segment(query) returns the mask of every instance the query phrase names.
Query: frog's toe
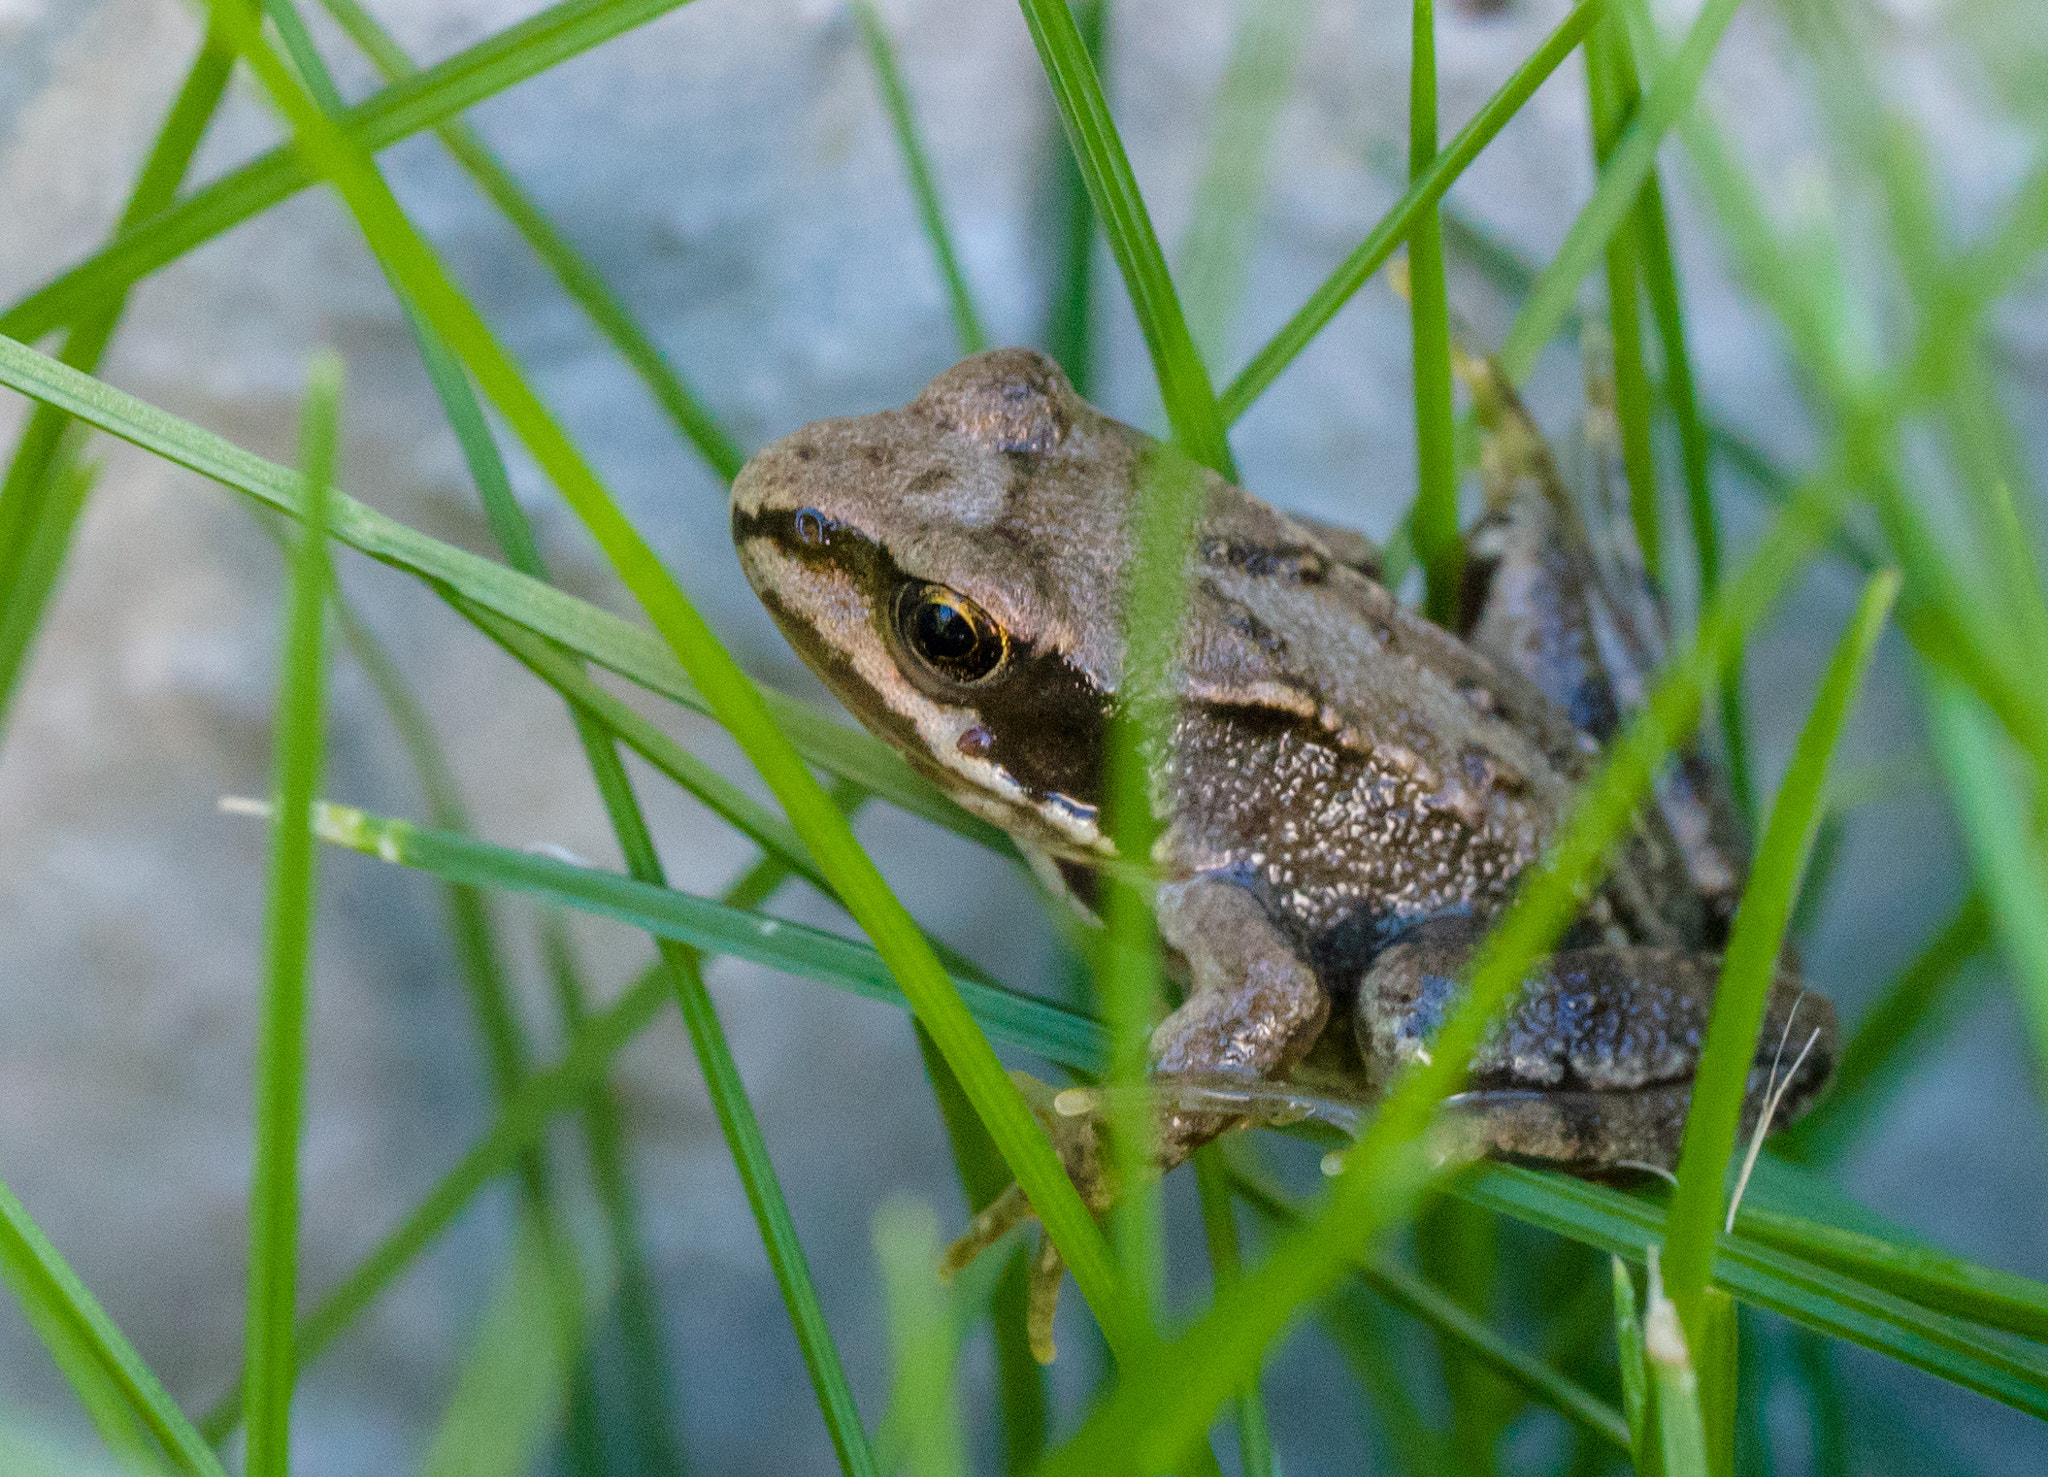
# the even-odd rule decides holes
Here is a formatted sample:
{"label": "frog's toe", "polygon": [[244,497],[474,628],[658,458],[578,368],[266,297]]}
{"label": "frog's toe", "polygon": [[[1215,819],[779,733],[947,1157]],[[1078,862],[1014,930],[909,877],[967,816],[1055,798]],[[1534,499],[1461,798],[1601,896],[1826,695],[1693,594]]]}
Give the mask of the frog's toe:
{"label": "frog's toe", "polygon": [[1050,1237],[1041,1231],[1037,1252],[1032,1265],[1028,1287],[1026,1325],[1028,1346],[1035,1360],[1042,1365],[1051,1365],[1057,1357],[1053,1331],[1058,1301],[1066,1273],[1065,1262]]}
{"label": "frog's toe", "polygon": [[966,1231],[950,1245],[941,1263],[939,1275],[942,1281],[949,1282],[992,1245],[1033,1213],[1029,1201],[1019,1186],[1013,1184],[972,1219]]}

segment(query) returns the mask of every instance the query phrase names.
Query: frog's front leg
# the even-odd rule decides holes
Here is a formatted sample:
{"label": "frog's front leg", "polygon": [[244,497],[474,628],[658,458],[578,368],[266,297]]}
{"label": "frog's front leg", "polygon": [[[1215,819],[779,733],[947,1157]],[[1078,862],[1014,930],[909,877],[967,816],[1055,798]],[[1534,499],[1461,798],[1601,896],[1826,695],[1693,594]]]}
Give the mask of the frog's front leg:
{"label": "frog's front leg", "polygon": [[[1453,1115],[1470,1150],[1501,1157],[1542,1161],[1583,1174],[1627,1167],[1674,1169],[1720,971],[1720,955],[1665,947],[1606,946],[1559,951],[1534,965],[1515,1004],[1491,1028],[1471,1061],[1468,1088],[1453,1101]],[[1379,955],[1362,981],[1353,1024],[1369,1078],[1382,1087],[1410,1060],[1427,1053],[1430,1041],[1454,1005],[1479,926],[1461,918],[1422,927]],[[1772,988],[1747,1086],[1742,1131],[1751,1132],[1777,1087],[1772,1129],[1791,1123],[1826,1084],[1838,1053],[1833,1005],[1781,966]]]}

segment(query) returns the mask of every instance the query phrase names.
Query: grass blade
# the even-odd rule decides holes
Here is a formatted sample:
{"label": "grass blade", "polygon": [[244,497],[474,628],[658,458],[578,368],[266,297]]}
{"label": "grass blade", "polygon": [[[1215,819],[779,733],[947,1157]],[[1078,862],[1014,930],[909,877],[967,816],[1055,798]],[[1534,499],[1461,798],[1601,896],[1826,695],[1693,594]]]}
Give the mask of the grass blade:
{"label": "grass blade", "polygon": [[[743,958],[877,1000],[900,1005],[906,997],[872,946],[825,931],[756,914],[610,872],[498,846],[323,802],[317,812],[321,837],[328,842],[471,885],[535,894],[552,904],[611,918],[630,927],[707,952]],[[989,1036],[1038,1052],[1058,1064],[1091,1073],[1101,1070],[1105,1055],[1104,1035],[1094,1022],[1052,1002],[967,977],[953,982]]]}
{"label": "grass blade", "polygon": [[[1220,1290],[1235,1283],[1242,1276],[1241,1256],[1228,1166],[1218,1145],[1212,1143],[1195,1152],[1195,1168],[1206,1241],[1216,1288]],[[1274,1477],[1276,1464],[1263,1398],[1256,1378],[1235,1397],[1234,1408],[1241,1468],[1246,1477]]]}
{"label": "grass blade", "polygon": [[[1089,397],[1094,383],[1094,275],[1097,220],[1087,186],[1071,148],[1062,146],[1065,123],[1060,123],[1052,150],[1051,214],[1055,246],[1053,284],[1048,299],[1044,336],[1048,352],[1065,369],[1078,394]],[[1098,76],[1105,75],[1109,0],[1069,0],[1074,23]]]}
{"label": "grass blade", "polygon": [[1644,1328],[1644,1350],[1650,1382],[1657,1461],[1661,1477],[1708,1477],[1710,1470],[1707,1435],[1701,1407],[1699,1384],[1682,1325],[1674,1303],[1664,1295],[1654,1254],[1650,1260]]}
{"label": "grass blade", "polygon": [[[1448,300],[1442,233],[1434,201],[1418,209],[1410,234],[1408,255],[1418,476],[1418,489],[1410,520],[1414,549],[1425,575],[1425,609],[1430,618],[1449,629],[1456,626],[1462,589],[1463,541],[1460,535]],[[1437,158],[1437,105],[1433,0],[1414,0],[1411,25],[1410,134],[1409,169],[1411,185],[1425,175]]]}
{"label": "grass blade", "polygon": [[[645,384],[658,404],[721,480],[729,482],[744,461],[743,452],[615,292],[469,125],[451,120],[435,127],[442,143],[562,284],[563,288]],[[357,0],[322,0],[323,6],[391,84],[412,81],[420,72],[391,36]]]}
{"label": "grass blade", "polygon": [[2035,808],[2013,782],[2004,749],[1981,703],[1943,674],[1930,676],[1930,726],[1995,932],[2032,1030],[2037,1061],[2048,1062],[2048,868],[2042,857]]}
{"label": "grass blade", "polygon": [[420,1467],[424,1477],[519,1477],[529,1472],[564,1408],[569,1383],[589,1330],[582,1312],[586,1302],[581,1287],[560,1285],[563,1271],[574,1264],[542,1241],[547,1233],[529,1216],[522,1218],[511,1259],[497,1285],[459,1373],[453,1393]]}
{"label": "grass blade", "polygon": [[318,866],[311,820],[324,750],[325,615],[331,576],[325,517],[338,436],[339,362],[330,358],[315,364],[302,429],[308,511],[294,556],[275,744],[272,848],[265,938],[266,978],[258,1032],[255,1155],[250,1194],[245,1409],[248,1432],[247,1467],[252,1477],[283,1477],[289,1470],[289,1415],[295,1371],[293,1340],[297,1279],[299,1142],[303,1130],[305,1057]]}
{"label": "grass blade", "polygon": [[1735,1146],[1763,1020],[1798,882],[1817,824],[1829,763],[1898,592],[1900,577],[1885,570],[1868,580],[1856,611],[1837,646],[1782,783],[1730,933],[1707,1036],[1698,1065],[1671,1207],[1664,1259],[1664,1282],[1696,1349],[1709,1348],[1703,1300],[1727,1203],[1726,1171]]}
{"label": "grass blade", "polygon": [[[10,1188],[0,1182],[0,1271],[30,1322],[62,1366],[104,1434],[109,1432],[110,1417],[102,1402],[119,1398],[124,1414],[152,1434],[176,1469],[188,1477],[224,1477],[219,1461],[123,1335],[36,1224]],[[137,1454],[129,1441],[117,1436],[107,1442],[116,1456]],[[79,1379],[91,1379],[90,1392]]]}
{"label": "grass blade", "polygon": [[1121,273],[1153,361],[1155,375],[1174,437],[1191,457],[1235,482],[1237,476],[1212,385],[1196,348],[1088,50],[1065,0],[1021,0],[1021,5],[1068,136],[1071,149]]}
{"label": "grass blade", "polygon": [[1825,1162],[1838,1156],[1861,1127],[1869,1123],[1909,1067],[1925,1059],[1929,1047],[1963,1007],[1957,987],[1960,972],[1991,943],[1990,915],[1980,893],[1973,892],[1959,905],[1924,948],[1907,963],[1868,1008],[1840,1054],[1830,1089],[1797,1125],[1774,1141],[1778,1151],[1803,1160]]}
{"label": "grass blade", "polygon": [[906,171],[923,230],[938,265],[948,297],[958,349],[964,355],[976,353],[989,346],[939,195],[927,150],[913,113],[910,97],[899,70],[892,41],[886,27],[870,0],[856,0],[852,10],[875,74],[877,87],[889,118]]}
{"label": "grass blade", "polygon": [[[679,1419],[671,1393],[674,1366],[667,1347],[657,1289],[640,1232],[640,1200],[628,1160],[626,1129],[611,1085],[605,1082],[593,1093],[582,1115],[588,1151],[617,1277],[620,1329],[627,1356],[626,1393],[638,1464],[635,1470],[653,1477],[680,1477],[686,1467],[677,1435]],[[543,919],[542,952],[565,1024],[574,1038],[582,1033],[589,1017],[588,995],[567,929],[558,913]]]}
{"label": "grass blade", "polygon": [[940,1256],[937,1218],[928,1205],[893,1198],[876,1212],[873,1231],[874,1249],[882,1270],[896,1370],[891,1406],[905,1438],[904,1471],[911,1477],[963,1477],[966,1472],[965,1442],[955,1387],[956,1347],[947,1306],[948,1297],[936,1274]]}
{"label": "grass blade", "polygon": [[1179,246],[1175,271],[1193,339],[1207,363],[1223,362],[1249,267],[1263,203],[1267,159],[1279,115],[1287,100],[1308,14],[1303,0],[1240,0],[1236,33],[1214,103],[1205,162],[1184,236]]}
{"label": "grass blade", "polygon": [[1643,1329],[1631,1267],[1620,1255],[1611,1256],[1614,1303],[1614,1321],[1619,1371],[1629,1448],[1640,1477],[1650,1477],[1649,1424],[1649,1390]]}
{"label": "grass blade", "polygon": [[1220,396],[1220,409],[1225,426],[1236,421],[1406,239],[1420,211],[1439,202],[1449,187],[1584,37],[1601,11],[1601,0],[1582,0],[1460,131],[1423,176],[1413,181],[1406,193],[1294,315],[1243,368]]}
{"label": "grass blade", "polygon": [[[689,0],[563,0],[349,109],[345,122],[352,139],[365,149],[377,151],[434,125],[545,70],[683,5]],[[288,144],[270,151],[137,225],[115,242],[0,312],[0,334],[31,341],[63,323],[76,323],[162,266],[315,183],[316,177]]]}
{"label": "grass blade", "polygon": [[1664,135],[1692,103],[1705,70],[1741,0],[1707,0],[1680,46],[1659,66],[1635,114],[1609,154],[1591,199],[1574,221],[1552,262],[1541,272],[1500,350],[1499,361],[1512,382],[1526,381],[1538,353],[1573,306],[1581,282],[1594,259],[1626,218],[1651,170]]}
{"label": "grass blade", "polygon": [[[1633,530],[1652,588],[1664,589],[1657,472],[1652,437],[1650,391],[1643,349],[1640,242],[1637,227],[1642,213],[1638,194],[1604,247],[1614,363],[1614,399]],[[1603,170],[1612,157],[1618,138],[1638,109],[1640,98],[1621,17],[1610,9],[1587,36],[1586,61],[1596,165]]]}

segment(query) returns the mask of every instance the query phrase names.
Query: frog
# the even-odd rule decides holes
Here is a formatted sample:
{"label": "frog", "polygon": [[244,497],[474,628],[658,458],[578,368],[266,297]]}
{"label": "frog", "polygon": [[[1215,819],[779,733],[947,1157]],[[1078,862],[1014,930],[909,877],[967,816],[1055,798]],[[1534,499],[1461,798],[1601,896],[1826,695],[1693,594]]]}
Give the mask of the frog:
{"label": "frog", "polygon": [[[791,645],[849,711],[968,811],[1004,829],[1052,888],[1089,909],[1105,868],[1141,864],[1152,880],[1158,932],[1181,996],[1149,1039],[1158,1172],[1256,1116],[1210,1088],[1306,1086],[1370,1101],[1429,1049],[1475,947],[1542,856],[1660,659],[1661,608],[1639,570],[1592,536],[1527,412],[1483,361],[1461,363],[1487,421],[1484,513],[1466,536],[1456,614],[1438,625],[1381,583],[1378,551],[1358,533],[1283,511],[1202,468],[1180,620],[1144,758],[1157,839],[1147,858],[1120,858],[1104,813],[1111,727],[1139,699],[1121,614],[1140,498],[1180,453],[1089,405],[1047,356],[1007,347],[963,359],[901,408],[810,423],[756,452],[731,485],[731,529],[742,571]],[[1471,1151],[1592,1176],[1674,1167],[1745,858],[1713,769],[1689,750],[1665,771],[1571,925],[1494,1023],[1450,1106]],[[1826,1086],[1838,1051],[1832,1005],[1803,986],[1788,952],[1772,984],[1745,1108],[1747,1127],[1789,1124]],[[1113,1202],[1099,1122],[1043,1090],[1032,1101],[1092,1209]],[[1014,1190],[970,1227],[955,1261],[986,1245],[1029,1209]],[[1059,1279],[1058,1255],[1042,1245],[1034,1291],[1034,1346],[1051,1323],[1040,1285]]]}

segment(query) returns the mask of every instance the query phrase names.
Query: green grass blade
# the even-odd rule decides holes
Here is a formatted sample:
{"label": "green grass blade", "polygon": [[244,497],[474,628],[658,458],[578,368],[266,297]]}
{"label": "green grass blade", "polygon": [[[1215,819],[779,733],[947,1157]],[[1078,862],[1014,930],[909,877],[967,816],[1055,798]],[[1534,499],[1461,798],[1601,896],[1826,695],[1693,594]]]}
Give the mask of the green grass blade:
{"label": "green grass blade", "polygon": [[1930,675],[1930,726],[1967,842],[1972,865],[1989,908],[1992,925],[2032,1031],[2037,1060],[2048,1063],[2048,863],[2043,862],[2036,805],[2023,798],[2026,789],[2015,785],[2004,748],[1982,704],[1944,675]]}
{"label": "green grass blade", "polygon": [[[1097,220],[1088,189],[1072,150],[1063,146],[1064,123],[1057,126],[1052,150],[1051,210],[1055,265],[1047,305],[1044,339],[1049,353],[1065,370],[1078,393],[1089,397],[1094,385],[1094,280]],[[1105,75],[1109,0],[1069,0],[1076,27],[1099,76]]]}
{"label": "green grass blade", "polygon": [[[1462,593],[1463,540],[1460,533],[1448,300],[1442,233],[1434,201],[1418,209],[1409,236],[1408,260],[1419,490],[1409,519],[1415,552],[1425,574],[1425,609],[1430,618],[1449,628],[1456,625]],[[1415,0],[1412,8],[1409,140],[1410,186],[1426,174],[1437,159],[1437,92],[1433,0]]]}
{"label": "green grass blade", "polygon": [[1720,527],[1711,484],[1711,442],[1693,378],[1683,302],[1658,173],[1654,165],[1647,174],[1637,206],[1636,221],[1642,276],[1660,343],[1663,373],[1662,388],[1678,432],[1683,477],[1701,599],[1709,598],[1721,579]]}
{"label": "green grass blade", "polygon": [[1223,362],[1255,245],[1269,152],[1279,115],[1288,98],[1308,16],[1304,0],[1240,0],[1236,33],[1214,103],[1204,168],[1196,187],[1190,217],[1176,255],[1175,272],[1193,340],[1207,363]]}
{"label": "green grass blade", "polygon": [[[1218,1145],[1212,1143],[1195,1152],[1195,1169],[1205,1235],[1215,1286],[1220,1290],[1237,1282],[1243,1271],[1229,1168]],[[1274,1477],[1276,1464],[1264,1402],[1256,1378],[1234,1398],[1234,1411],[1241,1468],[1246,1477]]]}
{"label": "green grass blade", "polygon": [[1801,872],[1817,825],[1829,764],[1899,590],[1900,576],[1885,570],[1871,577],[1834,653],[1776,799],[1730,933],[1709,1027],[1696,1074],[1671,1207],[1664,1260],[1664,1282],[1696,1349],[1708,1348],[1703,1301],[1727,1204],[1726,1170],[1733,1154],[1765,1012]]}
{"label": "green grass blade", "polygon": [[[1664,1296],[1654,1259],[1650,1268],[1644,1324],[1644,1348],[1651,1389],[1657,1464],[1661,1477],[1709,1477],[1708,1436],[1701,1406],[1699,1383],[1682,1325],[1673,1301]],[[1733,1477],[1733,1473],[1720,1473],[1717,1477]]]}
{"label": "green grass blade", "polygon": [[530,1471],[561,1416],[572,1371],[588,1331],[575,1312],[584,1302],[580,1288],[559,1286],[564,1257],[542,1243],[545,1234],[528,1218],[522,1220],[510,1261],[498,1283],[457,1377],[455,1389],[421,1464],[422,1477],[521,1477]]}
{"label": "green grass blade", "polygon": [[[2048,1357],[2038,1345],[1897,1295],[1885,1281],[1867,1281],[1824,1264],[1804,1251],[1764,1243],[1742,1230],[1750,1212],[1746,1206],[1735,1236],[1723,1236],[1713,1267],[1715,1284],[1743,1302],[1772,1311],[1823,1334],[1843,1338],[2034,1415],[2048,1418]],[[1456,1192],[1501,1213],[1641,1263],[1664,1238],[1665,1218],[1658,1206],[1599,1185],[1502,1164],[1487,1164],[1455,1181]]]}
{"label": "green grass blade", "polygon": [[[64,435],[70,420],[53,407],[39,404],[32,412],[0,488],[0,733],[45,611],[59,579],[72,534],[90,487],[75,464],[79,437]],[[170,109],[114,230],[116,236],[171,203],[222,97],[235,59],[233,49],[210,30]],[[126,300],[117,298],[81,321],[59,352],[64,363],[92,372],[117,328]]]}
{"label": "green grass blade", "polygon": [[1225,426],[1236,421],[1406,239],[1420,211],[1439,202],[1448,188],[1537,89],[1579,44],[1601,11],[1601,0],[1582,0],[1455,137],[1428,172],[1412,183],[1406,193],[1295,314],[1235,377],[1219,398]]}
{"label": "green grass blade", "polygon": [[[0,1183],[0,1272],[37,1333],[63,1368],[116,1457],[142,1456],[154,1463],[154,1453],[137,1449],[125,1436],[126,1427],[137,1424],[153,1435],[176,1470],[190,1477],[223,1477],[219,1461],[104,1310],[4,1183]],[[107,1407],[118,1399],[125,1424]]]}
{"label": "green grass blade", "polygon": [[[711,706],[660,638],[590,604],[488,559],[425,536],[337,492],[331,496],[331,533],[339,542],[422,579],[438,593],[460,595],[650,690],[710,716]],[[67,414],[296,518],[302,511],[305,490],[298,475],[19,344],[0,338],[0,383],[63,409]],[[899,806],[992,849],[1015,854],[1003,832],[967,814],[911,770],[902,756],[877,738],[828,719],[802,703],[772,692],[762,694],[767,706],[804,758]]]}
{"label": "green grass blade", "polygon": [[1626,1260],[1617,1254],[1611,1256],[1616,1346],[1629,1450],[1642,1477],[1649,1477],[1649,1389],[1643,1329],[1632,1271]]}
{"label": "green grass blade", "polygon": [[[365,149],[377,151],[437,124],[541,72],[685,4],[689,0],[564,0],[357,104],[346,116],[351,137]],[[268,152],[137,225],[112,244],[0,312],[0,334],[31,341],[63,323],[76,323],[157,269],[313,184],[317,178],[288,144]]]}
{"label": "green grass blade", "polygon": [[964,1477],[967,1467],[964,1436],[955,1387],[956,1348],[947,1307],[947,1294],[936,1274],[940,1253],[937,1218],[929,1206],[902,1198],[887,1201],[874,1216],[873,1242],[885,1289],[896,1372],[891,1411],[898,1415],[905,1439],[904,1471],[911,1477]]}
{"label": "green grass blade", "polygon": [[1577,890],[1598,874],[1608,847],[1622,832],[1672,743],[1683,737],[1725,656],[1761,618],[1835,520],[1840,490],[1831,481],[1814,484],[1776,523],[1749,564],[1704,616],[1692,644],[1664,672],[1645,711],[1615,743],[1536,872],[1480,947],[1467,992],[1432,1043],[1433,1059],[1402,1074],[1367,1129],[1317,1215],[1279,1244],[1266,1262],[1118,1388],[1050,1463],[1048,1471],[1144,1470],[1168,1465],[1199,1439],[1217,1406],[1247,1379],[1301,1304],[1324,1291],[1343,1268],[1352,1249],[1405,1212],[1430,1178],[1431,1162],[1422,1140],[1439,1100],[1456,1086],[1488,1020],[1518,984],[1528,963],[1547,949],[1578,909]]}
{"label": "green grass blade", "polygon": [[282,1477],[289,1471],[289,1422],[295,1370],[293,1342],[298,1253],[298,1153],[303,1124],[312,939],[319,868],[310,817],[321,774],[324,743],[325,617],[331,577],[326,512],[338,437],[339,362],[329,357],[315,364],[302,429],[308,511],[294,557],[275,741],[272,845],[265,939],[265,982],[258,1031],[254,1166],[249,1200],[250,1247],[245,1345],[249,1376],[243,1393],[251,1477]]}
{"label": "green grass blade", "polygon": [[[435,129],[443,144],[563,285],[564,289],[646,385],[655,400],[720,479],[729,482],[744,462],[744,454],[617,294],[469,125],[451,120]],[[420,73],[389,34],[357,0],[320,0],[326,10],[391,83],[408,82]]]}
{"label": "green grass blade", "polygon": [[[1664,588],[1660,508],[1652,434],[1649,378],[1645,361],[1641,317],[1642,267],[1637,223],[1642,213],[1638,194],[1604,247],[1614,365],[1614,400],[1629,497],[1630,519],[1652,588]],[[1585,49],[1596,165],[1604,169],[1641,100],[1620,16],[1610,10],[1588,35]]]}
{"label": "green grass blade", "polygon": [[1093,60],[1065,0],[1021,0],[1022,8],[1068,136],[1070,146],[1121,273],[1153,361],[1154,371],[1174,437],[1191,457],[1235,481],[1236,472],[1211,382],[1192,338],[1148,214],[1106,102]]}
{"label": "green grass blade", "polygon": [[898,68],[894,46],[884,22],[869,0],[855,0],[853,11],[905,167],[922,228],[936,260],[946,290],[958,347],[962,355],[980,352],[989,342],[962,266],[938,191],[927,148],[915,119],[909,94]]}
{"label": "green grass blade", "polygon": [[1953,1021],[1965,1002],[1957,985],[1964,968],[1991,943],[1991,917],[1980,893],[1973,892],[1958,906],[1921,951],[1912,957],[1868,1008],[1841,1052],[1830,1089],[1800,1122],[1775,1141],[1778,1149],[1805,1160],[1825,1162],[1836,1158],[1875,1115],[1909,1069],[1925,1059],[1932,1044]]}
{"label": "green grass blade", "polygon": [[[318,812],[322,839],[386,860],[478,886],[534,894],[553,904],[608,917],[632,927],[707,952],[743,958],[880,1001],[900,1005],[906,997],[872,946],[818,929],[756,914],[598,869],[494,845],[341,806],[322,803]],[[1094,1022],[1051,1002],[967,977],[954,982],[988,1036],[1036,1051],[1058,1064],[1093,1074],[1105,1060],[1104,1035]]]}
{"label": "green grass blade", "polygon": [[[603,1084],[593,1093],[583,1112],[583,1129],[617,1279],[620,1331],[627,1358],[625,1391],[638,1462],[636,1470],[646,1477],[680,1477],[686,1467],[678,1437],[680,1422],[672,1395],[674,1362],[668,1348],[654,1275],[642,1240],[640,1198],[629,1163],[626,1125],[610,1084]],[[543,919],[542,955],[571,1039],[581,1034],[589,1019],[588,992],[562,915],[550,913]]]}
{"label": "green grass blade", "polygon": [[242,17],[215,7],[304,148],[335,184],[383,261],[436,332],[456,351],[591,532],[613,566],[782,805],[842,901],[889,962],[922,1020],[946,1054],[1115,1346],[1129,1325],[1126,1304],[1103,1238],[1036,1121],[917,928],[774,719],[759,691],[719,642],[646,540],[630,522],[403,215],[355,142],[321,114]]}
{"label": "green grass blade", "polygon": [[1634,117],[1619,138],[1602,169],[1593,196],[1574,221],[1556,255],[1539,276],[1500,350],[1499,361],[1512,381],[1526,381],[1538,353],[1573,306],[1582,278],[1630,211],[1649,174],[1663,136],[1692,104],[1698,85],[1740,0],[1707,0],[1680,46],[1658,67]]}

